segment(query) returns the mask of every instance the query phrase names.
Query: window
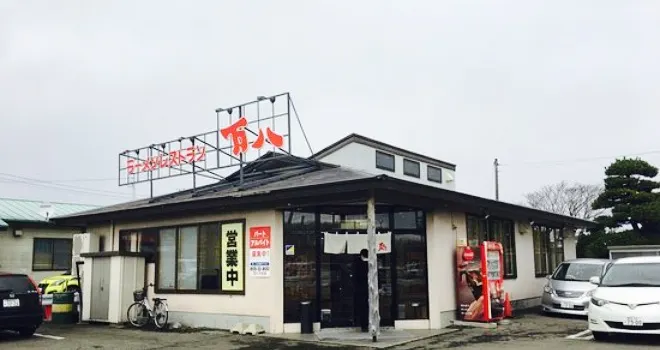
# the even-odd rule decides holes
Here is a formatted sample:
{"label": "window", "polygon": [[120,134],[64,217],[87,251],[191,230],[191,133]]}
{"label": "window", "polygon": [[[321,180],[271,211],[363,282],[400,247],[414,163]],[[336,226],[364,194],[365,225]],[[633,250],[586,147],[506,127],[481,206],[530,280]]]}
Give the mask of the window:
{"label": "window", "polygon": [[[283,211],[284,227],[284,247],[285,251],[284,258],[284,323],[300,323],[300,301],[311,301],[316,304],[316,283],[317,279],[316,264],[316,214],[312,212],[305,212]],[[330,225],[340,223],[340,219],[328,214],[321,214],[322,219]],[[316,312],[313,320],[317,320]],[[291,253],[286,249],[291,249]],[[313,306],[313,310],[318,309]]]}
{"label": "window", "polygon": [[182,290],[195,290],[197,286],[197,239],[198,237],[197,226],[191,227],[184,227],[179,230],[178,250],[177,259],[177,289]]}
{"label": "window", "polygon": [[[467,215],[467,235],[468,243],[471,247],[478,247],[481,242],[486,241],[494,241],[502,244],[504,252],[504,278],[517,278],[517,267],[516,254],[514,226],[512,220],[506,220],[490,217],[487,219],[473,215]],[[480,254],[480,251],[476,248],[474,254]]]}
{"label": "window", "polygon": [[395,171],[395,159],[394,155],[386,153],[380,151],[376,151],[376,167],[380,169],[387,170],[393,172]]}
{"label": "window", "polygon": [[175,289],[176,285],[175,283],[176,271],[175,267],[176,265],[176,229],[174,228],[160,230],[160,237],[158,267],[158,272],[157,285],[158,289]]}
{"label": "window", "polygon": [[[222,241],[221,228],[231,233],[232,241],[240,253],[244,248],[244,224],[235,222],[227,223],[216,223],[203,224],[160,229],[157,250],[157,290],[167,291],[244,294],[244,262],[241,254],[240,259],[230,266],[234,271],[231,275],[232,281],[236,282],[230,287],[224,288],[222,283],[223,271],[227,265],[221,259]],[[156,231],[147,229],[143,233]],[[148,244],[141,247],[149,247]]]}
{"label": "window", "polygon": [[72,262],[72,239],[34,238],[33,247],[33,254],[32,271],[38,271],[70,270]]}
{"label": "window", "polygon": [[396,258],[396,291],[395,314],[397,320],[418,319],[428,319],[429,315],[428,304],[428,297],[426,240],[424,220],[424,213],[420,211],[394,211],[394,228],[393,235]]}
{"label": "window", "polygon": [[205,291],[218,291],[220,288],[220,238],[218,234],[218,224],[201,225],[198,246],[198,263],[199,269],[198,273],[199,279],[199,289]]}
{"label": "window", "polygon": [[420,177],[420,163],[412,160],[404,159],[403,164],[403,166],[404,174],[410,176],[418,178]]}
{"label": "window", "polygon": [[126,252],[137,252],[146,253],[146,263],[156,263],[157,242],[158,230],[156,229],[146,229],[142,231],[121,231],[119,234],[119,251]]}
{"label": "window", "polygon": [[439,168],[431,166],[427,166],[427,179],[430,181],[435,182],[442,183],[442,170]]}
{"label": "window", "polygon": [[563,238],[563,230],[539,225],[533,225],[533,232],[534,255],[535,269],[535,273],[537,277],[545,276],[551,274],[559,264],[563,262],[564,258]]}

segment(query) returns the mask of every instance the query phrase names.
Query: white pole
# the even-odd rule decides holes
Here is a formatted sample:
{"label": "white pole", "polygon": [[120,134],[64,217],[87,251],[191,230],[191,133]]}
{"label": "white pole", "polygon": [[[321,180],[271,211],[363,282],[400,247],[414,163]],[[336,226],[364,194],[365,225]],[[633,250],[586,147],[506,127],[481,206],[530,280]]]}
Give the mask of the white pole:
{"label": "white pole", "polygon": [[375,200],[372,194],[367,203],[367,212],[368,258],[368,279],[369,301],[369,324],[373,342],[376,342],[380,332],[379,298],[378,285],[377,247],[375,232]]}

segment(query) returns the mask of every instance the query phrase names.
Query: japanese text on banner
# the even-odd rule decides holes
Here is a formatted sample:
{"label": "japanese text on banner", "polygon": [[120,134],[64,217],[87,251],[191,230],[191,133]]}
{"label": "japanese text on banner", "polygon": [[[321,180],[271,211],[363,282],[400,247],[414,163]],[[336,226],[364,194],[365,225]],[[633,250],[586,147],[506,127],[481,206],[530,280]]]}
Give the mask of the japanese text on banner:
{"label": "japanese text on banner", "polygon": [[222,292],[230,292],[239,293],[244,292],[244,272],[245,268],[244,263],[244,241],[245,235],[243,223],[224,223],[221,228],[222,238],[222,256],[221,254],[222,262]]}

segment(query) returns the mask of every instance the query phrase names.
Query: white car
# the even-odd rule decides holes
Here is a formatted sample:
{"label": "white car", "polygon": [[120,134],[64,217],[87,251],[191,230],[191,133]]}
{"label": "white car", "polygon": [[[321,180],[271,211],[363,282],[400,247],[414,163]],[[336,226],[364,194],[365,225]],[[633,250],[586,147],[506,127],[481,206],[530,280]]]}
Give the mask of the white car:
{"label": "white car", "polygon": [[653,257],[652,256],[623,258],[616,260],[611,264],[602,277],[591,277],[590,282],[597,285],[596,289],[592,291],[588,311],[588,324],[595,340],[606,340],[608,335],[612,333],[641,334],[660,335],[660,256]]}

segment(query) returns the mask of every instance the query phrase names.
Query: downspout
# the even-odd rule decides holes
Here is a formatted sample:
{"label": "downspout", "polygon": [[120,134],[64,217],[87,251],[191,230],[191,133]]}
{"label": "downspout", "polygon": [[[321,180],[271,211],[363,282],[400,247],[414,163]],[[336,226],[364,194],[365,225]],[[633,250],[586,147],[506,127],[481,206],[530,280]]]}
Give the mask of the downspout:
{"label": "downspout", "polygon": [[111,247],[111,251],[115,251],[115,244],[114,246],[115,240],[115,225],[114,220],[111,220],[111,226],[112,236]]}

